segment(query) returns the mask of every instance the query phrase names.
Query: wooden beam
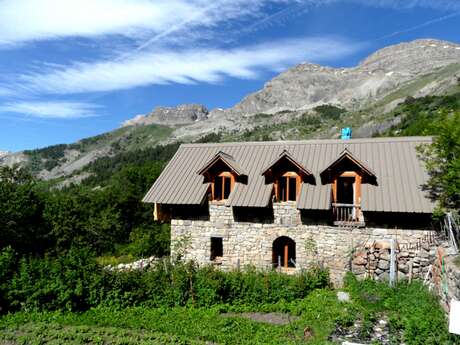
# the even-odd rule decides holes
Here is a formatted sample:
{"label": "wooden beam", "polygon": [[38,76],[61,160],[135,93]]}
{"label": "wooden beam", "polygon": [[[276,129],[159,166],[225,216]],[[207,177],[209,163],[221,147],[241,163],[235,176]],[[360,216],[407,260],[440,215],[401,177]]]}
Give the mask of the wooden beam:
{"label": "wooden beam", "polygon": [[[359,174],[357,174],[355,178],[355,198],[354,203],[358,205],[362,204],[361,203],[361,188],[362,176]],[[356,208],[356,218],[359,219],[361,210],[359,205],[359,207]]]}
{"label": "wooden beam", "polygon": [[332,195],[333,203],[336,203],[337,201],[337,179],[335,179],[332,185]]}
{"label": "wooden beam", "polygon": [[287,268],[288,268],[288,255],[289,251],[288,244],[285,244],[284,251],[284,267]]}

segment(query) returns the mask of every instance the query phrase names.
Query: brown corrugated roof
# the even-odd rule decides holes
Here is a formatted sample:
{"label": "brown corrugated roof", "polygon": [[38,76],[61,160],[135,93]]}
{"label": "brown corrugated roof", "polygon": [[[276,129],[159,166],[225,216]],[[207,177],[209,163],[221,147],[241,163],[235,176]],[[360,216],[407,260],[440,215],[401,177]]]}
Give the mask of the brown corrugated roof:
{"label": "brown corrugated roof", "polygon": [[336,160],[345,149],[355,158],[376,175],[377,185],[363,184],[361,204],[364,211],[411,212],[431,213],[434,207],[433,203],[422,190],[422,186],[427,181],[428,176],[417,156],[416,147],[421,144],[431,142],[431,137],[402,137],[398,138],[378,138],[339,140],[326,140],[226,143],[210,144],[183,144],[144,198],[143,202],[170,204],[201,204],[205,198],[208,185],[197,172],[220,151],[232,156],[238,167],[248,175],[247,184],[237,183],[227,202],[228,206],[264,207],[269,204],[273,186],[265,183],[265,178],[261,173],[262,169],[277,159],[284,150],[288,151],[298,162],[315,176],[316,185],[303,183],[297,205],[301,209],[330,209],[331,195],[330,185],[322,185],[319,175],[330,163]]}
{"label": "brown corrugated roof", "polygon": [[199,175],[203,175],[207,171],[216,163],[220,160],[221,161],[225,163],[233,172],[239,176],[247,174],[244,171],[231,155],[228,154],[222,151],[219,151],[215,156],[211,158],[209,162],[206,163],[204,167],[203,167],[197,172]]}
{"label": "brown corrugated roof", "polygon": [[269,166],[264,167],[261,172],[262,175],[266,175],[269,171],[271,169],[278,163],[283,159],[286,159],[306,175],[312,175],[312,174],[309,170],[304,167],[299,163],[297,161],[288,150],[283,150],[278,157],[277,157],[272,161],[267,165]]}

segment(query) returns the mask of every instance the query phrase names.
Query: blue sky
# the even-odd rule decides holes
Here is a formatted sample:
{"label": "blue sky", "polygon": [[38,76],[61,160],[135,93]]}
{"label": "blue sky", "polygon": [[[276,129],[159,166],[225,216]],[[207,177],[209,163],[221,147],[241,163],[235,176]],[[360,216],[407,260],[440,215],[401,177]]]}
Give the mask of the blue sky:
{"label": "blue sky", "polygon": [[147,112],[157,106],[172,106],[184,103],[201,103],[209,107],[231,107],[249,93],[260,89],[265,82],[286,68],[302,62],[311,62],[337,67],[356,65],[369,54],[385,46],[419,38],[435,38],[460,43],[460,0],[182,0],[2,0],[0,5],[0,150],[14,151],[70,142],[117,128],[125,120]]}

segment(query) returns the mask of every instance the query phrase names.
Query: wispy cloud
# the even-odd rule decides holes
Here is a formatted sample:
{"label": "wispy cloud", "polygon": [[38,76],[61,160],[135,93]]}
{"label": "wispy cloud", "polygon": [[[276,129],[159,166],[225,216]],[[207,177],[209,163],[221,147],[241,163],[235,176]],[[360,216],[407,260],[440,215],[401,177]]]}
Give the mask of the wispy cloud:
{"label": "wispy cloud", "polygon": [[0,97],[6,97],[14,95],[14,92],[10,89],[8,87],[4,87],[0,86]]}
{"label": "wispy cloud", "polygon": [[[232,41],[230,36],[248,34],[303,9],[339,3],[359,4],[365,6],[400,8],[424,7],[446,10],[460,10],[460,1],[454,0],[246,0],[49,0],[26,0],[0,1],[0,46],[14,46],[20,43],[69,37],[87,37],[94,43],[99,39],[108,35],[120,35],[128,38],[127,49],[120,51],[119,46],[109,44],[111,58],[102,58],[96,53],[82,53],[81,59],[61,66],[45,64],[37,71],[29,70],[22,74],[4,77],[19,96],[29,93],[38,94],[64,94],[111,91],[155,84],[178,83],[183,84],[201,82],[214,83],[222,81],[225,77],[256,78],[265,70],[276,71],[301,61],[324,62],[356,52],[361,45],[341,39],[327,38],[286,39],[271,43],[248,46],[239,46],[239,39]],[[233,48],[224,48],[216,40],[203,43],[203,36],[219,32],[231,41]],[[12,95],[0,83],[0,96]],[[266,11],[268,6],[276,3],[285,5]],[[406,30],[410,31],[433,23],[429,22]],[[398,31],[387,36],[391,37],[406,32]],[[117,42],[109,38],[98,42]],[[440,19],[452,18],[450,14]],[[89,56],[94,60],[90,63]]]}
{"label": "wispy cloud", "polygon": [[99,105],[89,103],[79,102],[49,101],[51,102],[11,102],[0,105],[0,112],[21,114],[26,116],[42,118],[58,118],[62,119],[77,118],[97,116],[102,107]]}
{"label": "wispy cloud", "polygon": [[215,0],[211,2],[203,0],[66,0],[17,0],[13,1],[0,1],[0,42],[6,45],[30,41],[72,37],[86,37],[91,38],[114,34],[134,38],[145,38],[158,35],[164,36],[173,31],[202,27],[212,27],[218,23],[232,19],[240,20],[246,17],[255,15],[267,3],[293,2],[302,0]]}
{"label": "wispy cloud", "polygon": [[402,30],[399,30],[383,36],[377,39],[380,40],[387,39],[392,37],[401,35],[410,32],[435,24],[445,21],[452,18],[460,16],[460,12],[454,12],[454,13],[429,20],[425,22],[419,24]]}
{"label": "wispy cloud", "polygon": [[278,71],[288,66],[301,61],[308,61],[323,62],[350,54],[356,51],[361,46],[345,40],[336,38],[306,38],[308,39],[284,40],[261,45],[246,46],[228,50],[218,49],[198,49],[139,52],[122,61],[103,61],[92,63],[77,63],[70,67],[55,68],[44,73],[23,74],[20,78],[19,86],[30,92],[60,94],[118,90],[147,85],[172,83],[187,84],[199,82],[215,83],[221,81],[224,77],[247,78],[255,78],[264,70]]}
{"label": "wispy cloud", "polygon": [[[239,22],[250,17],[261,15],[264,7],[274,3],[299,4],[306,8],[338,3],[358,3],[366,6],[400,8],[412,8],[419,7],[446,10],[460,10],[460,2],[456,0],[215,0],[211,1],[205,0],[77,0],[15,0],[13,1],[0,1],[0,45],[10,45],[30,41],[74,37],[94,38],[109,35],[118,35],[145,40],[141,45],[164,38],[173,32],[190,33],[194,29],[215,27],[220,23],[232,20]],[[265,22],[276,19],[272,14],[261,22]]]}
{"label": "wispy cloud", "polygon": [[460,2],[457,0],[351,0],[365,5],[379,7],[389,7],[399,9],[425,8],[431,8],[441,10],[451,11],[451,10],[455,11],[460,9]]}

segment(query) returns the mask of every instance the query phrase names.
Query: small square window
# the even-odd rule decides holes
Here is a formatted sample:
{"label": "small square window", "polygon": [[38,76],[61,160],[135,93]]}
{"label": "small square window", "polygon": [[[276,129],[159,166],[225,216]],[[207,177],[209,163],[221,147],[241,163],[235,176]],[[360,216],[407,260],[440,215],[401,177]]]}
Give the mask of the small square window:
{"label": "small square window", "polygon": [[211,237],[211,251],[210,260],[213,261],[221,261],[223,254],[223,239],[220,237]]}

